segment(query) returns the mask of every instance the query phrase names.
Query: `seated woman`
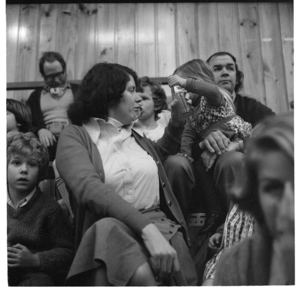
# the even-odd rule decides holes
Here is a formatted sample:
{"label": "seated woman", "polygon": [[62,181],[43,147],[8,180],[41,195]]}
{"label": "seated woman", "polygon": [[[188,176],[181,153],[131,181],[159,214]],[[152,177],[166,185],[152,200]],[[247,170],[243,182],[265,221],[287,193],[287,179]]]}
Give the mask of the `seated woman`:
{"label": "seated woman", "polygon": [[245,173],[247,179],[241,191],[236,193],[236,201],[242,210],[250,212],[256,220],[255,229],[255,234],[229,249],[223,253],[217,265],[214,280],[214,285],[295,285],[294,212],[294,121],[293,114],[289,113],[268,118],[254,130],[249,142],[246,146]]}
{"label": "seated woman", "polygon": [[56,161],[58,171],[68,187],[74,204],[77,252],[66,281],[68,285],[83,285],[146,286],[162,284],[179,285],[197,285],[197,275],[184,238],[189,241],[186,224],[179,206],[168,181],[162,163],[166,156],[178,152],[184,123],[179,116],[179,104],[175,101],[171,104],[172,118],[162,137],[156,144],[145,138],[138,124],[133,122],[139,117],[142,101],[136,92],[137,76],[135,72],[127,67],[117,64],[98,63],[89,70],[82,81],[77,100],[69,107],[68,114],[72,124],[62,132],[59,140]]}
{"label": "seated woman", "polygon": [[152,82],[147,76],[140,78],[139,83],[137,90],[138,95],[142,98],[142,109],[137,122],[140,124],[146,136],[153,141],[156,141],[162,137],[171,117],[171,113],[168,109],[167,100],[166,94],[164,90],[158,83]]}

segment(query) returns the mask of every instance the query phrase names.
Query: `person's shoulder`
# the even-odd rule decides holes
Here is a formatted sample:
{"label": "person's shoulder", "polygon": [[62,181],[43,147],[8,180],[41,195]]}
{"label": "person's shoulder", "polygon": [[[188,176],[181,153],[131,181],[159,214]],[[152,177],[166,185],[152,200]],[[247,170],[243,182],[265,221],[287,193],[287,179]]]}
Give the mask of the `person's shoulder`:
{"label": "person's shoulder", "polygon": [[244,240],[224,251],[217,265],[215,277],[215,285],[245,285],[247,281],[247,276],[249,269],[249,263],[251,266],[251,258],[252,254],[253,242],[252,237],[249,237]]}
{"label": "person's shoulder", "polygon": [[43,87],[38,87],[40,88],[37,88],[31,92],[27,100],[27,101],[39,98],[41,93],[43,89]]}

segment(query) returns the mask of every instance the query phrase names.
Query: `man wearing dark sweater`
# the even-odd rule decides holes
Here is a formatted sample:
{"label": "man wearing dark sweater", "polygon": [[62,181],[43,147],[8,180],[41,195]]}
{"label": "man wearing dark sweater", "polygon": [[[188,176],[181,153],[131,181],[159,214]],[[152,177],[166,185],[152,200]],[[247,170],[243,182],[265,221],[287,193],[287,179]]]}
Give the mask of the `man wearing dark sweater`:
{"label": "man wearing dark sweater", "polygon": [[57,140],[61,131],[69,122],[66,111],[68,107],[73,101],[78,88],[78,84],[70,84],[67,80],[67,70],[66,63],[62,56],[59,53],[50,51],[43,54],[39,61],[39,69],[41,74],[44,79],[45,85],[43,88],[39,88],[32,92],[27,101],[27,105],[31,108],[32,114],[32,127],[30,131],[36,134],[44,145],[48,147],[51,162],[55,159]]}
{"label": "man wearing dark sweater", "polygon": [[[201,175],[203,180],[210,179],[209,176],[213,175],[214,184],[219,193],[223,196],[223,200],[226,201],[228,207],[230,191],[235,186],[240,176],[244,159],[244,154],[240,151],[226,151],[230,141],[226,136],[226,132],[216,131],[210,134],[200,143],[200,147],[205,152],[201,157],[205,168],[210,171],[205,174],[205,170],[201,169],[201,165],[197,165],[198,170],[200,169]],[[239,69],[234,56],[227,52],[218,52],[209,57],[207,62],[212,69],[217,85],[229,91],[233,98],[236,109],[236,114],[241,117],[247,122],[251,123],[253,128],[263,119],[270,115],[275,114],[272,110],[255,99],[247,96],[238,94],[242,87],[244,75]],[[207,220],[202,232],[203,233],[207,232],[216,226],[218,219],[218,215],[212,214]],[[215,159],[214,165],[209,168],[208,163],[211,158]],[[242,143],[241,147],[244,148]]]}
{"label": "man wearing dark sweater", "polygon": [[47,150],[32,133],[20,133],[7,141],[7,232],[8,276],[8,282],[10,286],[55,286],[64,284],[64,280],[67,274],[75,253],[74,249],[72,229],[70,224],[58,203],[51,197],[41,192],[37,185],[38,181],[46,174],[48,163],[48,155]]}
{"label": "man wearing dark sweater", "polygon": [[[210,231],[214,231],[224,218],[228,207],[228,195],[231,188],[238,179],[241,169],[244,157],[243,153],[239,151],[226,151],[230,141],[226,135],[228,133],[217,130],[208,135],[205,139],[196,143],[193,149],[192,156],[197,163],[192,164],[186,159],[181,156],[171,156],[166,160],[164,165],[170,182],[177,199],[181,206],[185,217],[188,217],[189,208],[193,208],[191,200],[195,192],[199,195],[203,196],[201,191],[205,191],[209,193],[214,192],[221,196],[224,203],[222,204],[214,199],[215,195],[207,195],[206,208],[207,215],[205,225],[202,229],[201,233],[206,233]],[[236,114],[248,122],[254,127],[265,117],[274,113],[272,110],[253,98],[247,96],[243,96],[237,93],[242,88],[244,75],[238,68],[235,57],[226,52],[220,52],[211,56],[207,61],[211,68],[214,74],[216,84],[230,92],[234,100],[234,104],[236,108]],[[200,101],[200,95],[192,101],[193,106],[197,106]],[[214,165],[210,165],[212,160]],[[196,168],[196,173],[193,169]]]}

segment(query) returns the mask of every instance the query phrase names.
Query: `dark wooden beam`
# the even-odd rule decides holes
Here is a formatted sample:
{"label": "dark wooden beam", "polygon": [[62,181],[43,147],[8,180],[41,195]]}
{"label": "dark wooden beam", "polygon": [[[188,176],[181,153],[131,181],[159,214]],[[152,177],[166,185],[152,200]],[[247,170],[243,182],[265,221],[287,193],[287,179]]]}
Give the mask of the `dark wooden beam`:
{"label": "dark wooden beam", "polygon": [[[45,83],[42,81],[34,81],[32,82],[8,82],[7,85],[7,89],[8,91],[23,90],[33,90],[37,88],[43,87]],[[167,77],[154,77],[149,79],[152,80],[150,81],[161,83],[162,85],[166,85],[168,84],[167,79]],[[70,83],[73,83],[80,84],[81,80],[69,80]]]}

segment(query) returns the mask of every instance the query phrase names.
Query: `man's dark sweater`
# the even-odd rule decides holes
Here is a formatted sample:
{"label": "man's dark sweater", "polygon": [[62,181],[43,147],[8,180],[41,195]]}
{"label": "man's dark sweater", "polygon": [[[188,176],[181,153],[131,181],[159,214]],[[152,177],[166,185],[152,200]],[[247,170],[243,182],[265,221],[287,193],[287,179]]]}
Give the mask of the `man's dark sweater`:
{"label": "man's dark sweater", "polygon": [[75,253],[74,249],[73,240],[72,229],[59,204],[51,197],[45,194],[37,188],[36,192],[26,205],[15,209],[7,203],[7,237],[8,245],[22,244],[32,252],[37,254],[40,260],[40,267],[37,271],[45,272],[51,276],[56,276],[66,275],[71,264]]}
{"label": "man's dark sweater", "polygon": [[258,101],[253,98],[252,98],[238,94],[236,94],[236,99],[235,97],[234,103],[236,107],[236,114],[241,117],[247,122],[251,123],[252,127],[254,127],[267,116],[275,114],[272,110]]}

